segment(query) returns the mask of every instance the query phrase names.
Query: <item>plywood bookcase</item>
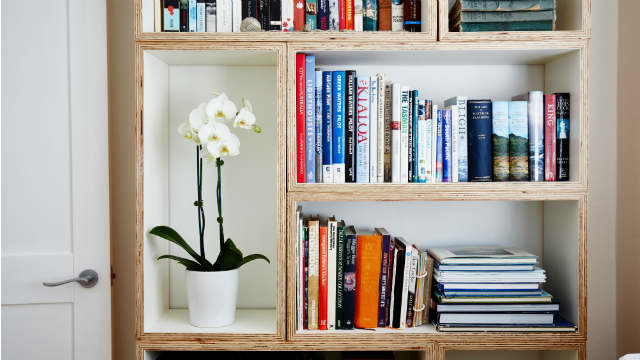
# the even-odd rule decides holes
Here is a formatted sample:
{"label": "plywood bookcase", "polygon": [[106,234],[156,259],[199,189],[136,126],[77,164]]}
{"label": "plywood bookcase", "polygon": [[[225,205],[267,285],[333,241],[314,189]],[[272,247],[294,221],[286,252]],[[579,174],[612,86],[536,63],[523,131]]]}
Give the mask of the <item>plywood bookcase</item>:
{"label": "plywood bookcase", "polygon": [[[424,0],[430,24],[424,33],[189,33],[154,33],[147,16],[154,0],[136,0],[136,115],[135,124],[137,164],[136,221],[136,332],[139,359],[153,359],[163,351],[266,350],[297,350],[338,351],[379,350],[416,351],[426,359],[504,358],[585,359],[587,332],[587,259],[589,61],[590,0],[570,0],[561,22],[572,26],[553,33],[448,33],[444,1]],[[384,72],[388,79],[413,86],[437,103],[462,92],[470,98],[508,99],[513,95],[534,89],[571,93],[571,156],[570,182],[534,182],[426,184],[297,184],[295,177],[295,53],[315,54],[318,67],[325,69],[354,69],[363,73]],[[440,333],[430,325],[404,330],[305,331],[296,329],[294,214],[299,205],[305,213],[340,216],[349,224],[382,226],[414,238],[419,246],[484,244],[492,240],[536,252],[548,274],[548,287],[562,304],[561,313],[577,324],[576,333]],[[272,265],[254,264],[241,271],[239,309],[236,323],[226,328],[203,329],[189,326],[182,273],[181,268],[155,259],[160,253],[177,251],[146,234],[152,226],[164,224],[175,226],[189,238],[195,213],[189,201],[193,188],[189,148],[175,132],[177,125],[185,120],[190,110],[216,90],[226,90],[236,101],[243,94],[251,98],[264,131],[259,137],[242,142],[243,155],[225,162],[227,231],[242,250],[267,253]],[[209,254],[218,252],[213,240]]]}

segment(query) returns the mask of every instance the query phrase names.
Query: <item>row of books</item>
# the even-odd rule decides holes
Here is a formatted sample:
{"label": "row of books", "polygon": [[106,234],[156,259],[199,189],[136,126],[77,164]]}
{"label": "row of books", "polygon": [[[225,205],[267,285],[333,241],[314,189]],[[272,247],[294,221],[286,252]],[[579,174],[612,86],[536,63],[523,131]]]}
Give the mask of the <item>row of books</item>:
{"label": "row of books", "polygon": [[454,249],[443,248],[429,249],[430,254],[434,259],[434,291],[430,307],[436,329],[442,331],[575,331],[575,326],[559,315],[560,304],[552,301],[553,296],[542,289],[542,284],[546,282],[546,272],[537,265],[538,257],[521,249],[496,247],[468,247]]}
{"label": "row of books", "polygon": [[325,219],[304,216],[299,208],[296,215],[297,233],[296,249],[297,303],[297,328],[301,330],[347,330],[357,328],[375,328],[380,327],[409,328],[427,324],[429,320],[428,305],[430,301],[431,278],[433,262],[427,253],[398,237],[392,237],[385,229],[377,229],[373,232],[356,231],[353,226],[346,226],[344,221],[338,221],[333,217]]}
{"label": "row of books", "polygon": [[555,30],[556,14],[556,0],[456,0],[449,12],[449,31],[466,32],[491,31],[546,31]]}
{"label": "row of books", "polygon": [[418,90],[387,80],[384,74],[360,76],[354,70],[336,71],[323,71],[316,68],[314,55],[296,54],[296,103],[297,183],[410,183],[508,181],[569,181],[569,137],[570,97],[569,93],[545,94],[540,90],[513,97],[513,101],[468,100],[466,96],[457,96],[444,101],[444,106],[435,104],[433,100],[421,98]]}
{"label": "row of books", "polygon": [[178,32],[240,32],[242,20],[249,17],[257,19],[263,31],[310,31],[319,30],[342,31],[401,31],[420,32],[422,24],[421,0],[394,1],[390,0],[222,0],[156,0],[155,31]]}

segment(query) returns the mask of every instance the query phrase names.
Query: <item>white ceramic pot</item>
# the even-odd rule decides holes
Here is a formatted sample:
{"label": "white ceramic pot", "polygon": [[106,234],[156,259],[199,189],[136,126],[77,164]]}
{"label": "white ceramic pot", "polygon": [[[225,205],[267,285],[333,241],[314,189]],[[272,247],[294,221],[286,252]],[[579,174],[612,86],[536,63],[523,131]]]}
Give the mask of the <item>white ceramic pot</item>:
{"label": "white ceramic pot", "polygon": [[187,271],[187,289],[190,323],[197,327],[217,327],[226,326],[232,324],[235,320],[238,286],[238,269],[226,271],[210,272]]}

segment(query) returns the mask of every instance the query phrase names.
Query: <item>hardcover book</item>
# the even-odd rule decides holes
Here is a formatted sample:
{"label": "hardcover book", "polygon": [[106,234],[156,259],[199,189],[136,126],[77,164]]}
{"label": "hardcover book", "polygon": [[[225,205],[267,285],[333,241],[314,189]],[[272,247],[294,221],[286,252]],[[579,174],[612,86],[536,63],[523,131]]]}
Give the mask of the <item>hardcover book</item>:
{"label": "hardcover book", "polygon": [[379,283],[380,279],[382,240],[380,235],[376,234],[359,234],[357,235],[356,270],[356,295],[355,318],[355,327],[360,328],[375,328],[378,324]]}
{"label": "hardcover book", "polygon": [[334,216],[328,219],[328,253],[327,257],[328,261],[327,270],[327,329],[332,330],[336,328],[336,299],[337,249],[338,224]]}
{"label": "hardcover book", "polygon": [[315,126],[316,122],[315,115],[316,105],[315,92],[316,94],[315,73],[315,55],[306,55],[305,62],[306,69],[305,74],[305,86],[306,96],[305,101],[306,115],[306,142],[305,146],[306,152],[306,183],[315,183],[315,174],[316,132]]}
{"label": "hardcover book", "polygon": [[418,103],[419,91],[413,89],[411,99],[411,115],[412,137],[412,156],[410,157],[411,161],[410,174],[409,178],[410,182],[417,182],[418,174],[418,169],[417,171],[418,163],[417,159],[418,153]]}
{"label": "hardcover book", "polygon": [[357,96],[357,114],[358,118],[357,123],[357,144],[356,161],[357,165],[356,182],[359,183],[369,183],[369,158],[370,154],[369,143],[369,136],[370,120],[369,116],[370,100],[370,77],[358,77]]}
{"label": "hardcover book", "polygon": [[340,10],[339,1],[337,0],[329,0],[329,30],[333,31],[337,31],[340,30]]}
{"label": "hardcover book", "polygon": [[[258,19],[258,0],[243,0],[242,3],[242,19],[249,17],[252,17]],[[302,1],[300,0],[295,0],[298,1]]]}
{"label": "hardcover book", "polygon": [[332,111],[333,102],[332,98],[333,94],[333,75],[331,71],[323,71],[322,108],[323,119],[322,134],[322,178],[324,183],[333,183],[332,145],[333,138],[332,133],[333,114]]}
{"label": "hardcover book", "polygon": [[328,289],[328,226],[326,220],[321,220],[319,228],[319,289],[318,312],[318,330],[327,330]]}
{"label": "hardcover book", "polygon": [[432,109],[431,113],[432,117],[431,146],[432,144],[431,157],[431,165],[432,173],[430,181],[433,182],[438,182],[437,154],[438,152],[438,139],[442,139],[438,135],[438,116],[440,112],[437,104],[432,104]]}
{"label": "hardcover book", "polygon": [[393,294],[393,286],[395,270],[394,270],[396,251],[395,243],[394,239],[390,237],[389,248],[388,280],[386,292],[386,301],[385,324],[387,327],[391,326],[391,318],[393,310],[392,302]]}
{"label": "hardcover book", "polygon": [[414,314],[415,298],[417,274],[418,254],[418,250],[413,246],[411,255],[409,271],[408,282],[407,304],[406,327],[413,327]]}
{"label": "hardcover book", "polygon": [[409,142],[409,89],[404,85],[401,90],[400,115],[400,159],[399,157],[400,165],[400,176],[399,183],[408,183],[408,173],[409,157],[408,158]]}
{"label": "hardcover book", "polygon": [[556,181],[556,96],[553,94],[545,94],[545,132],[544,136],[545,142],[545,181]]}
{"label": "hardcover book", "polygon": [[337,229],[337,244],[336,251],[337,255],[336,264],[336,298],[335,329],[342,329],[344,320],[344,296],[343,292],[344,286],[344,277],[345,255],[345,244],[346,242],[345,225],[344,221],[339,221]]}
{"label": "hardcover book", "polygon": [[510,163],[509,167],[510,181],[529,181],[528,160],[529,162],[528,153],[529,146],[528,143],[528,113],[526,101],[511,101],[509,105],[509,159]]}
{"label": "hardcover book", "polygon": [[380,228],[376,228],[375,231],[381,238],[381,257],[380,272],[378,310],[378,320],[377,327],[383,327],[387,326],[388,312],[388,294],[390,282],[389,279],[390,271],[389,267],[391,263],[390,258],[393,254],[391,243],[391,237],[385,229]]}
{"label": "hardcover book", "polygon": [[385,139],[385,118],[386,86],[384,74],[377,74],[378,89],[377,110],[377,141],[376,145],[377,155],[377,183],[384,183],[385,146],[386,148]]}
{"label": "hardcover book", "polygon": [[304,246],[303,227],[304,223],[301,213],[302,209],[299,205],[296,210],[295,234],[296,238],[295,246],[296,274],[296,325],[297,329],[304,329],[304,318],[303,314],[304,300],[304,251],[303,253]]}
{"label": "hardcover book", "polygon": [[542,91],[530,91],[529,93],[515,97],[514,100],[528,101],[528,124],[529,146],[528,157],[529,155],[529,181],[544,181],[544,166],[545,162],[544,157],[544,95]]}
{"label": "hardcover book", "polygon": [[436,144],[435,177],[435,182],[443,182],[443,177],[444,173],[443,171],[444,149],[443,145],[444,135],[443,127],[444,117],[444,110],[438,110],[437,112],[436,129],[437,127]]}
{"label": "hardcover book", "polygon": [[414,127],[413,104],[415,100],[414,94],[413,90],[409,90],[408,103],[408,140],[407,144],[408,148],[408,155],[407,159],[408,163],[407,168],[407,182],[409,183],[413,182],[414,169],[415,165],[414,160],[415,141],[414,137],[415,131]]}
{"label": "hardcover book", "polygon": [[543,10],[541,11],[465,11],[461,12],[460,21],[468,23],[491,22],[507,22],[530,21],[555,20],[555,10]]}
{"label": "hardcover book", "polygon": [[[242,19],[242,0],[232,0],[232,32],[240,32],[240,27]],[[274,0],[273,3],[277,3],[279,9],[281,5],[280,2],[282,0]],[[215,2],[216,1],[210,0],[205,1],[211,1]]]}
{"label": "hardcover book", "polygon": [[493,31],[550,31],[555,30],[555,21],[551,20],[544,20],[540,21],[530,21],[508,22],[481,22],[465,23],[463,22],[459,23],[459,29],[454,28],[453,31],[470,32]]}
{"label": "hardcover book", "polygon": [[319,30],[329,30],[329,0],[317,0],[318,4],[317,20],[317,26]]}
{"label": "hardcover book", "polygon": [[454,106],[447,107],[447,112],[450,112],[451,116],[451,157],[450,164],[451,182],[459,182],[458,166],[459,136],[459,132],[458,107],[454,105]]}
{"label": "hardcover book", "polygon": [[557,121],[556,150],[556,163],[557,181],[569,181],[569,139],[570,129],[569,125],[570,121],[570,93],[556,93],[556,117]]}
{"label": "hardcover book", "polygon": [[442,161],[442,182],[452,182],[452,176],[451,167],[452,160],[451,156],[452,152],[451,139],[452,135],[451,114],[450,110],[444,109],[446,110],[442,110],[442,150],[443,154]]}
{"label": "hardcover book", "polygon": [[393,183],[400,183],[401,173],[401,120],[402,116],[401,112],[402,94],[402,90],[403,86],[397,83],[393,83],[392,90],[392,107],[391,130],[391,178]]}
{"label": "hardcover book", "polygon": [[425,182],[433,182],[434,164],[432,160],[433,158],[434,145],[432,141],[433,137],[433,124],[434,120],[432,100],[426,100],[425,105],[425,116],[426,120],[424,124],[425,128],[425,142],[424,146],[425,152],[424,159],[426,172],[425,177]]}
{"label": "hardcover book", "polygon": [[393,84],[389,82],[385,82],[385,93],[384,116],[384,182],[388,183],[392,182],[392,126],[393,118],[392,114],[393,110],[392,106],[393,98]]}
{"label": "hardcover book", "polygon": [[320,228],[318,218],[309,219],[308,225],[309,240],[308,263],[308,329],[313,330],[317,330],[319,325],[318,321],[319,311],[319,306],[320,272],[319,265],[320,255]]}
{"label": "hardcover book", "polygon": [[189,0],[189,32],[196,32],[197,30],[197,20],[198,22],[197,13],[197,0]]}
{"label": "hardcover book", "polygon": [[491,120],[492,108],[492,104],[490,100],[469,100],[467,104],[468,110],[468,130],[469,134],[468,143],[469,180],[475,182],[486,182],[492,180],[492,152],[491,145],[492,125]]}
{"label": "hardcover book", "polygon": [[477,247],[467,246],[469,247],[449,248],[431,248],[428,250],[430,254],[438,264],[455,265],[506,264],[537,264],[537,256],[520,249],[509,247],[494,247],[490,246],[482,247]]}
{"label": "hardcover book", "polygon": [[378,98],[379,88],[377,76],[371,76],[370,81],[369,126],[369,134],[368,138],[369,144],[369,183],[377,183],[378,147]]}
{"label": "hardcover book", "polygon": [[303,257],[304,261],[303,263],[304,269],[304,314],[303,312],[304,320],[304,329],[309,329],[309,265],[309,225],[307,220],[304,220],[303,227],[304,247],[303,251],[304,253]]}
{"label": "hardcover book", "polygon": [[305,97],[306,99],[305,62],[306,55],[298,53],[296,56],[296,93],[297,97],[296,108],[296,131],[297,151],[296,155],[297,159],[297,183],[306,183],[306,114]]}
{"label": "hardcover book", "polygon": [[205,28],[206,32],[217,32],[217,8],[215,0],[206,0],[205,2],[206,24]]}
{"label": "hardcover book", "polygon": [[324,119],[323,114],[323,72],[316,69],[315,74],[315,146],[315,183],[322,183],[323,165],[322,151],[323,143],[323,123]]}
{"label": "hardcover book", "polygon": [[421,0],[404,0],[403,15],[403,30],[410,32],[420,32],[422,27],[421,24]]}
{"label": "hardcover book", "polygon": [[378,31],[391,31],[391,6],[392,0],[378,0]]}
{"label": "hardcover book", "polygon": [[[282,32],[290,32],[294,31],[294,10],[295,6],[294,4],[294,0],[282,0],[281,8],[282,26]],[[241,17],[244,18],[244,15]]]}
{"label": "hardcover book", "polygon": [[339,31],[346,30],[354,30],[354,6],[355,8],[354,0],[339,0]]}
{"label": "hardcover book", "polygon": [[378,31],[378,0],[363,0],[363,8],[364,12],[363,21],[363,31]]}
{"label": "hardcover book", "polygon": [[402,284],[402,290],[400,320],[400,328],[406,328],[407,326],[408,299],[409,292],[409,283],[411,268],[411,260],[415,249],[412,244],[405,243],[406,247],[405,249],[404,270]]}
{"label": "hardcover book", "polygon": [[480,0],[482,1],[474,0],[458,0],[459,4],[462,11],[503,11],[507,12],[512,11],[532,11],[551,10],[555,9],[555,0]]}
{"label": "hardcover book", "polygon": [[[293,25],[295,31],[302,31],[304,27],[305,23],[305,0],[294,0],[294,20]],[[250,0],[253,1],[258,1],[256,0]],[[256,15],[257,17],[257,12]]]}
{"label": "hardcover book", "polygon": [[357,93],[357,84],[356,71],[350,70],[345,72],[346,76],[345,116],[346,125],[345,134],[345,141],[346,145],[345,152],[345,182],[350,183],[355,183],[357,166],[356,162],[357,120],[357,101],[356,97]]}
{"label": "hardcover book", "polygon": [[[216,32],[232,32],[232,6],[231,2],[216,1]],[[259,0],[259,12],[261,7],[264,8],[268,7],[267,0]],[[265,27],[268,26],[268,11],[265,10],[264,12],[267,16],[264,21],[263,25],[263,29],[269,29]]]}
{"label": "hardcover book", "polygon": [[[269,0],[268,6],[269,20],[269,30],[275,30],[279,31],[282,30],[282,12],[281,14],[282,7],[281,0]],[[238,22],[237,32],[240,28],[239,23]],[[235,22],[232,24],[235,26]],[[235,6],[235,1],[234,4]]]}
{"label": "hardcover book", "polygon": [[404,0],[392,0],[391,9],[391,31],[402,31],[404,22]]}
{"label": "hardcover book", "polygon": [[353,22],[354,27],[353,30],[358,31],[363,31],[363,1],[366,1],[364,0],[352,0],[353,1],[354,15],[354,24]]}
{"label": "hardcover book", "polygon": [[[189,30],[189,0],[180,0],[180,32],[188,32]],[[208,15],[208,10],[207,13]]]}
{"label": "hardcover book", "polygon": [[492,134],[493,154],[493,181],[509,181],[509,101],[494,101],[492,108],[493,113],[492,122],[493,136]]}
{"label": "hardcover book", "polygon": [[333,150],[332,154],[333,172],[333,177],[334,183],[345,183],[345,129],[344,125],[345,103],[345,71],[333,71],[333,104],[332,108],[333,114],[333,129],[332,133],[333,139],[332,144]]}
{"label": "hardcover book", "polygon": [[345,231],[346,236],[345,249],[344,282],[343,294],[344,314],[343,329],[353,329],[354,327],[356,296],[356,265],[357,243],[357,238],[354,226],[348,226]]}
{"label": "hardcover book", "polygon": [[467,130],[467,96],[458,96],[445,100],[444,107],[455,106],[457,103],[458,125],[457,151],[458,157],[458,182],[468,182],[468,158],[467,145],[468,141]]}
{"label": "hardcover book", "polygon": [[396,248],[394,252],[395,256],[394,265],[394,273],[392,287],[393,287],[392,300],[392,311],[393,313],[391,326],[395,328],[401,328],[401,316],[403,292],[404,274],[407,244],[400,238],[395,238],[395,244]]}
{"label": "hardcover book", "polygon": [[305,28],[308,30],[317,30],[317,0],[305,0]]}
{"label": "hardcover book", "polygon": [[427,150],[427,139],[426,141],[427,133],[427,121],[425,111],[425,100],[419,98],[418,103],[418,132],[417,142],[418,146],[417,159],[417,171],[416,182],[422,183],[426,183],[427,173],[427,158],[426,154]]}
{"label": "hardcover book", "polygon": [[164,0],[163,7],[163,25],[162,30],[166,32],[176,32],[180,30],[180,4],[178,0]]}

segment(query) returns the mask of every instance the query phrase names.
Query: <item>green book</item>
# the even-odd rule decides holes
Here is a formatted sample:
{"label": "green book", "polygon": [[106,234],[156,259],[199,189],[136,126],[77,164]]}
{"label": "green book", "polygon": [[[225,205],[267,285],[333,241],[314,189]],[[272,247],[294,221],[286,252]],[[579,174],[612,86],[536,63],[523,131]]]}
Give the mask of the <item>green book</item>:
{"label": "green book", "polygon": [[509,12],[505,11],[462,11],[461,14],[460,21],[464,23],[487,22],[511,22],[534,21],[555,20],[555,10],[546,10],[544,11],[513,11]]}
{"label": "green book", "polygon": [[511,101],[509,104],[509,177],[510,181],[529,181],[528,157],[529,153],[528,134],[528,105],[527,101]]}
{"label": "green book", "polygon": [[545,20],[543,21],[530,21],[508,22],[473,22],[469,23],[461,22],[459,25],[461,32],[471,32],[494,31],[550,31],[554,29],[554,20]]}
{"label": "green book", "polygon": [[336,329],[343,329],[343,314],[344,310],[343,299],[344,267],[345,241],[345,225],[344,221],[339,221],[337,228],[337,237],[336,282]]}
{"label": "green book", "polygon": [[529,11],[552,10],[556,8],[556,0],[459,0],[456,5],[460,7],[463,11],[467,10],[478,11]]}
{"label": "green book", "polygon": [[492,108],[492,144],[493,166],[493,181],[509,181],[509,101],[494,101]]}

